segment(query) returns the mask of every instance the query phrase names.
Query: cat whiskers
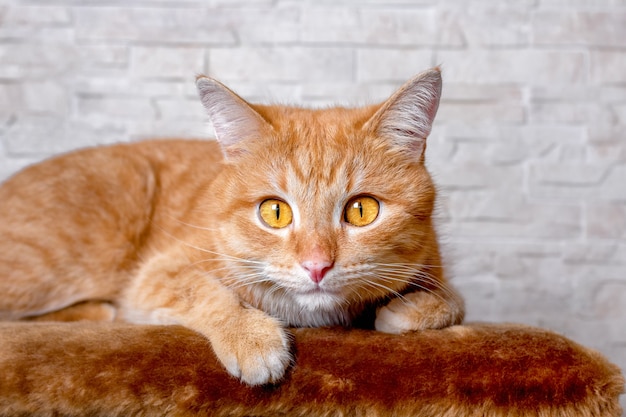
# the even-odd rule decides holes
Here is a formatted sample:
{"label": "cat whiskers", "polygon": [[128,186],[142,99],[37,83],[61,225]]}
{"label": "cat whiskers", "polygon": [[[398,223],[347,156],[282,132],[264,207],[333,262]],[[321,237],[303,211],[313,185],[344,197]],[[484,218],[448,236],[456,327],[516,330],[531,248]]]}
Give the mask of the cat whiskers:
{"label": "cat whiskers", "polygon": [[390,275],[394,278],[398,277],[402,277],[404,282],[414,285],[418,285],[420,289],[428,290],[414,281],[414,279],[417,279],[422,282],[430,284],[443,292],[448,296],[452,297],[456,296],[456,293],[448,288],[446,282],[442,281],[425,271],[425,269],[437,268],[441,268],[441,266],[418,264],[401,263],[383,264],[377,263],[377,271],[383,272]]}
{"label": "cat whiskers", "polygon": [[189,223],[183,221],[178,218],[168,214],[167,216],[179,224],[196,229],[205,231],[214,232],[219,230],[215,228],[211,228],[203,226],[196,225]]}
{"label": "cat whiskers", "polygon": [[370,276],[378,279],[381,278],[376,272],[372,271],[373,272],[367,272],[359,276],[358,280],[360,284],[365,284],[365,285],[375,289],[383,289],[383,294],[378,294],[372,291],[366,287],[360,287],[367,291],[372,295],[374,299],[380,298],[383,296],[391,294],[401,299],[404,299],[403,295],[397,291],[390,287],[374,280],[365,277]]}
{"label": "cat whiskers", "polygon": [[[360,293],[358,287],[347,287],[351,294],[355,294],[358,298],[361,303],[363,303],[366,301]],[[342,304],[345,304],[348,308],[350,304],[350,300],[349,297],[344,297],[342,300]],[[367,288],[362,288],[366,291],[371,295],[374,299],[376,295],[371,291]]]}
{"label": "cat whiskers", "polygon": [[[398,282],[407,284],[418,289],[429,293],[446,303],[450,303],[449,302],[448,298],[444,297],[440,294],[439,294],[434,290],[429,288],[414,281],[407,281],[406,279],[398,278],[394,276],[390,276],[379,273],[377,275],[382,281],[391,282]],[[400,297],[405,300],[404,296]]]}
{"label": "cat whiskers", "polygon": [[[264,262],[247,259],[235,256],[212,251],[208,249],[197,246],[178,238],[161,227],[157,224],[153,224],[154,227],[159,229],[164,234],[177,242],[182,244],[190,248],[195,249],[201,252],[206,253],[213,255],[224,257],[223,261],[240,261],[244,262],[264,265]],[[210,259],[216,259],[215,257]]]}
{"label": "cat whiskers", "polygon": [[[201,270],[203,274],[208,275],[216,272],[227,271],[222,277],[225,286],[230,289],[236,289],[268,282],[272,283],[272,289],[277,286],[264,274],[260,271],[266,266],[265,262],[243,258],[214,251],[194,245],[179,238],[170,233],[158,225],[154,224],[160,231],[172,239],[188,247],[210,255],[214,255],[214,257],[205,258],[190,264],[186,267],[191,268],[196,267],[202,264],[212,262],[220,262],[227,265],[217,268]],[[235,269],[243,269],[245,268],[256,269],[256,271],[243,274]],[[195,226],[191,225],[189,226],[201,228],[200,226]],[[206,231],[211,229],[203,228]]]}
{"label": "cat whiskers", "polygon": [[391,264],[376,264],[376,269],[369,274],[375,274],[381,281],[389,283],[396,282],[403,283],[407,285],[429,293],[438,298],[449,305],[458,309],[462,309],[462,302],[457,293],[448,286],[445,282],[441,281],[432,275],[424,271],[425,268],[436,267],[440,266],[427,266],[419,264],[397,263]]}
{"label": "cat whiskers", "polygon": [[207,269],[207,271],[214,272],[222,271],[224,270],[231,271],[234,267],[238,268],[257,269],[261,269],[259,264],[263,265],[261,262],[242,259],[218,258],[209,258],[201,260],[189,264],[188,267],[196,267],[200,265],[209,263],[214,262],[225,263],[225,266],[218,268]]}

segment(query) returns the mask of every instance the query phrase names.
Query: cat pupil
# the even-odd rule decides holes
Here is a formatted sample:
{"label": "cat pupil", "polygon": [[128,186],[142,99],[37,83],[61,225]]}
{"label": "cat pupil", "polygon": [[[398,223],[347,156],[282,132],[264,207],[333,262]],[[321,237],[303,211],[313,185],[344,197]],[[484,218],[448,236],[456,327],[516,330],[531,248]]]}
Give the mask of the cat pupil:
{"label": "cat pupil", "polygon": [[353,208],[358,209],[361,219],[363,216],[363,206],[360,201],[358,201],[354,203]]}
{"label": "cat pupil", "polygon": [[276,220],[279,220],[280,218],[280,205],[278,204],[273,204],[272,206],[272,210],[274,211],[276,216]]}

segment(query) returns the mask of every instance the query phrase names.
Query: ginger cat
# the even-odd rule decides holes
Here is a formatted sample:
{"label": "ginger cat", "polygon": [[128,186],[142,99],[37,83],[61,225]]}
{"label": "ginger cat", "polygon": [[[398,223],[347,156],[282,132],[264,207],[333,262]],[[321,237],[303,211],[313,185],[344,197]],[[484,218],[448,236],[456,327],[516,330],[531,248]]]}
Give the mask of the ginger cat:
{"label": "ginger cat", "polygon": [[0,188],[0,320],[48,319],[57,320],[97,319],[160,324],[181,324],[204,334],[227,371],[251,386],[280,380],[291,360],[287,326],[353,325],[375,315],[374,328],[382,332],[400,333],[460,324],[464,313],[462,299],[445,280],[432,218],[436,191],[424,164],[425,145],[440,101],[441,79],[439,69],[431,69],[413,78],[382,104],[355,109],[335,108],[319,110],[250,104],[213,79],[201,76],[197,80],[200,97],[212,122],[218,141],[151,141],[81,150],[31,166],[6,181]]}

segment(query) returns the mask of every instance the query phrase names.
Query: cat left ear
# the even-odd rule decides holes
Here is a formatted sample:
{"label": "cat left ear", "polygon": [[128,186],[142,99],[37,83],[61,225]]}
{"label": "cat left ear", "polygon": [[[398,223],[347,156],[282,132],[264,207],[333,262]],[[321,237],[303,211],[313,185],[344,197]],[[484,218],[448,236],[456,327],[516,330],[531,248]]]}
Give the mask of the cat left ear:
{"label": "cat left ear", "polygon": [[208,114],[214,129],[216,137],[221,145],[226,158],[231,159],[246,152],[245,142],[264,135],[272,126],[243,99],[218,81],[205,76],[198,76],[196,82],[201,101]]}
{"label": "cat left ear", "polygon": [[416,76],[405,84],[390,97],[369,120],[364,127],[373,130],[379,137],[388,138],[391,142],[417,159],[422,160],[426,146],[426,140],[430,132],[439,104],[442,85],[440,68],[433,68]]}

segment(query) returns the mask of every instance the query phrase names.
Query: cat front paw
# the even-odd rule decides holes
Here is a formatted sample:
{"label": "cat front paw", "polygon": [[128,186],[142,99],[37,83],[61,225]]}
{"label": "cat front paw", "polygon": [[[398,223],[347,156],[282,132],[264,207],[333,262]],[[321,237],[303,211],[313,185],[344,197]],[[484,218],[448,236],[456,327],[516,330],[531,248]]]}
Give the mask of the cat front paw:
{"label": "cat front paw", "polygon": [[380,308],[377,313],[375,323],[375,329],[382,332],[396,334],[429,329],[438,329],[461,323],[463,316],[463,306],[461,300],[448,300],[437,294],[421,291],[407,294],[400,298],[395,299],[385,306]]}
{"label": "cat front paw", "polygon": [[240,313],[212,335],[211,340],[214,352],[229,373],[248,385],[260,385],[277,382],[283,377],[292,359],[289,348],[289,338],[287,332],[278,321],[259,310],[252,308],[243,308]]}

